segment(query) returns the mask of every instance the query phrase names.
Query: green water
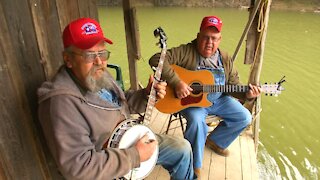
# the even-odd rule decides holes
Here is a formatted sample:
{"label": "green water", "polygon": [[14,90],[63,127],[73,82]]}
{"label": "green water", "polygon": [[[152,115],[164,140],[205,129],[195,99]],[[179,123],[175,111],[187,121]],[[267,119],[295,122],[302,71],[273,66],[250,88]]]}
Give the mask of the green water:
{"label": "green water", "polygon": [[[320,144],[320,123],[319,112],[320,99],[317,91],[320,87],[320,66],[318,62],[320,58],[320,14],[289,12],[271,11],[266,42],[263,67],[261,77],[261,83],[268,82],[277,82],[284,74],[287,81],[284,85],[285,89],[279,97],[262,96],[262,106],[259,149],[258,155],[260,179],[320,179],[320,158],[319,154]],[[168,37],[168,48],[176,46],[182,43],[186,43],[196,37],[202,17],[208,15],[216,15],[221,17],[223,21],[223,38],[220,47],[232,55],[244,29],[248,18],[248,12],[244,10],[231,9],[189,8],[167,8],[137,7],[137,13],[141,42],[141,53],[142,57],[138,64],[139,71],[138,76],[144,86],[151,72],[148,63],[149,57],[161,49],[154,44],[159,40],[153,37],[153,30],[159,26],[164,29]],[[128,68],[122,8],[105,8],[99,7],[99,17],[107,37],[113,40],[114,45],[107,47],[112,53],[109,63],[120,64],[123,70],[126,88],[129,88],[129,73]],[[249,72],[249,66],[243,65],[244,48],[242,47],[236,60],[236,65],[240,72],[242,81],[246,83]]]}

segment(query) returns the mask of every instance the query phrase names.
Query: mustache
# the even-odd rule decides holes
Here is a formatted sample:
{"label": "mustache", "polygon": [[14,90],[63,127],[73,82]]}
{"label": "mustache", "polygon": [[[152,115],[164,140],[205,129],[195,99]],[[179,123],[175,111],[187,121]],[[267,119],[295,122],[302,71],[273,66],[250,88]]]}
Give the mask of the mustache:
{"label": "mustache", "polygon": [[107,67],[102,65],[96,65],[92,66],[92,67],[89,72],[89,75],[93,75],[98,69],[102,69],[100,70],[105,71],[107,70]]}
{"label": "mustache", "polygon": [[[89,91],[94,92],[98,92],[100,89],[105,88],[111,90],[115,89],[114,88],[112,84],[112,79],[109,74],[108,76],[107,68],[106,66],[96,65],[91,68],[87,76],[86,80],[86,84]],[[97,70],[103,70],[101,78],[95,79],[94,75]]]}

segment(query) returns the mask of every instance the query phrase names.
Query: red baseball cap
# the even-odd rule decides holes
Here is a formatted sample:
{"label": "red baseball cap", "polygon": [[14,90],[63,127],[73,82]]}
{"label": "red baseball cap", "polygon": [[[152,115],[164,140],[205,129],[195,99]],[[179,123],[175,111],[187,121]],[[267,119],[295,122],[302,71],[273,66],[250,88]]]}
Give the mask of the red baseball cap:
{"label": "red baseball cap", "polygon": [[220,33],[222,26],[222,21],[220,20],[221,19],[215,16],[207,16],[203,18],[200,28],[200,31],[208,27],[215,27]]}
{"label": "red baseball cap", "polygon": [[113,44],[113,42],[105,37],[101,28],[101,27],[98,22],[92,19],[88,18],[80,18],[78,19],[73,21],[66,26],[63,32],[63,39],[64,47],[66,48],[72,45],[77,47],[81,49],[88,49],[92,47],[96,44],[101,41],[104,41],[110,44]]}

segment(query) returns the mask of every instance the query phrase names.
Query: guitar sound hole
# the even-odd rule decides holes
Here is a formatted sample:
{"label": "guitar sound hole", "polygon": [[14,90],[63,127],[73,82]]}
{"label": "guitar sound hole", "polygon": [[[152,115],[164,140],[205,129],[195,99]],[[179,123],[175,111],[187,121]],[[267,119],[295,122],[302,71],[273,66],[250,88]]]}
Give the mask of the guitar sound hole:
{"label": "guitar sound hole", "polygon": [[196,82],[197,83],[192,83],[190,87],[193,89],[192,94],[197,95],[201,93],[202,93],[202,85],[200,83]]}

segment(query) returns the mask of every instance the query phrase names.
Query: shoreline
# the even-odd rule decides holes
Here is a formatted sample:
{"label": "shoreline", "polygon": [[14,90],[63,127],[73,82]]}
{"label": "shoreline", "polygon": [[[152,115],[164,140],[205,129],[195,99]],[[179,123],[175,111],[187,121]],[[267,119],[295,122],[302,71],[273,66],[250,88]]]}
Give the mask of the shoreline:
{"label": "shoreline", "polygon": [[320,13],[320,6],[316,5],[313,6],[309,4],[294,2],[289,4],[282,2],[277,1],[273,1],[271,5],[271,9],[274,10],[283,10],[288,11],[303,12],[307,12]]}
{"label": "shoreline", "polygon": [[[135,6],[138,7],[187,7],[185,8],[194,7],[199,7],[199,8],[203,7],[222,8],[234,8],[241,9],[245,10],[249,8],[248,3],[240,3],[242,2],[234,3],[230,3],[215,1],[215,3],[201,3],[201,1],[185,3],[181,3],[177,2],[177,4],[175,1],[163,3],[159,0],[158,3],[151,2],[147,0],[136,1]],[[314,4],[306,2],[296,2],[286,3],[282,1],[278,1],[274,0],[271,5],[271,10],[281,10],[285,11],[302,12],[320,13],[320,3]],[[122,7],[122,3],[118,1],[108,1],[103,3],[99,3],[98,1],[97,5],[99,6]]]}

